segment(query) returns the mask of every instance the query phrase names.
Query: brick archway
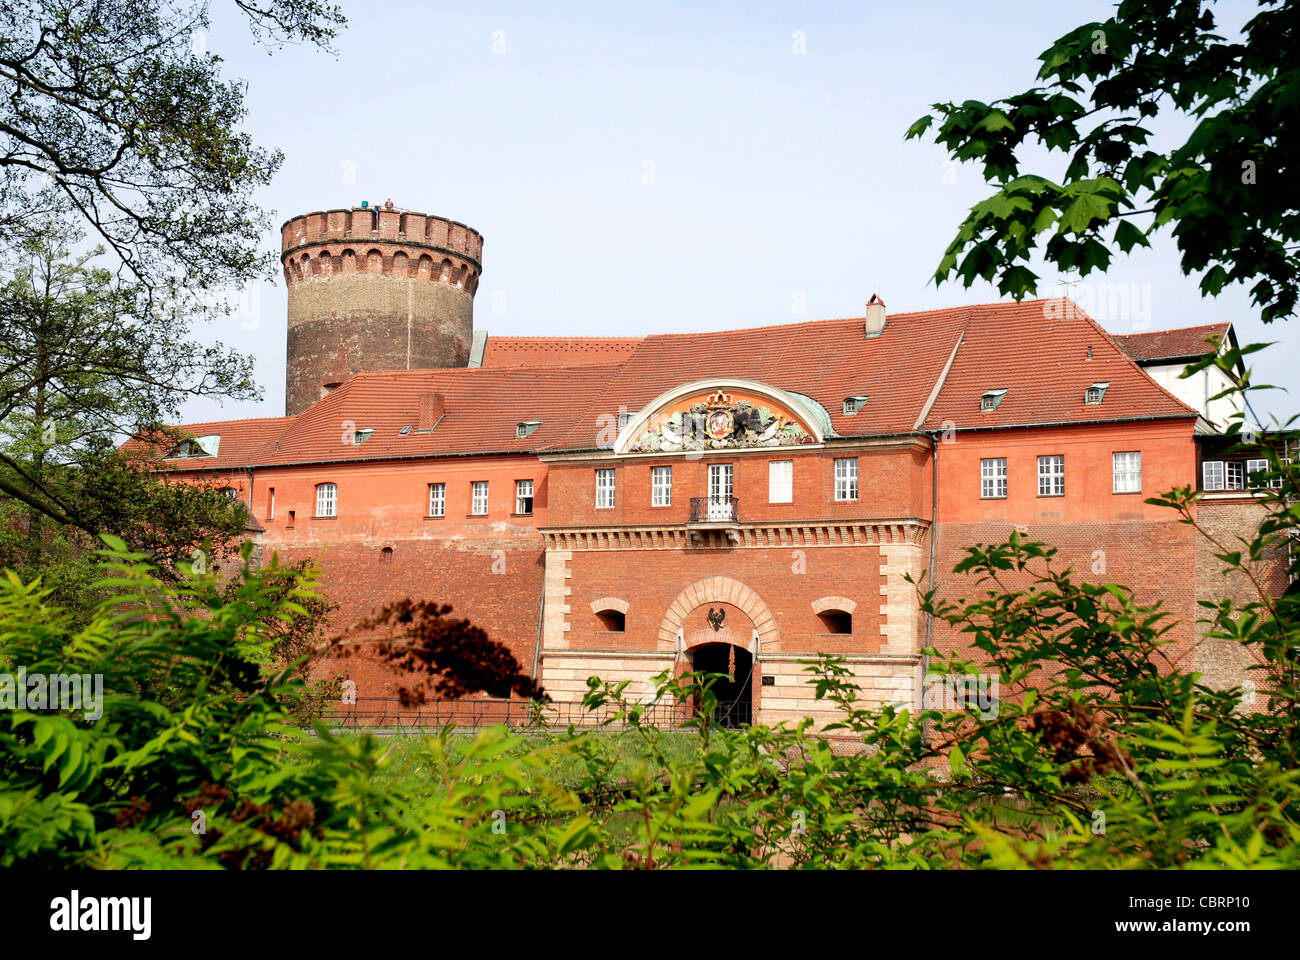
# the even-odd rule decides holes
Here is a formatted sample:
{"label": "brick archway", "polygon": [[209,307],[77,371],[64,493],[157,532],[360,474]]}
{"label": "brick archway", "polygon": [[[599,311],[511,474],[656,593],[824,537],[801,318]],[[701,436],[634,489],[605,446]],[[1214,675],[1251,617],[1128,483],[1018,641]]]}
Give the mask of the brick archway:
{"label": "brick archway", "polygon": [[660,624],[657,645],[659,650],[673,651],[676,647],[678,633],[687,617],[693,610],[706,603],[729,603],[740,609],[750,618],[759,635],[759,650],[766,653],[780,652],[781,646],[780,632],[771,610],[754,590],[742,582],[731,578],[717,576],[698,581],[682,590],[670,604]]}

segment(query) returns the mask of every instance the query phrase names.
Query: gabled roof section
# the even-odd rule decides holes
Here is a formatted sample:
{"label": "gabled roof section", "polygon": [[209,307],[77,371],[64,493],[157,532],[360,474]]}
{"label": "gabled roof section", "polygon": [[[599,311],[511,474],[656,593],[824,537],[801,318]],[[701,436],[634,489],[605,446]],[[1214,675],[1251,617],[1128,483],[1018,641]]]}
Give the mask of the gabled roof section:
{"label": "gabled roof section", "polygon": [[[842,437],[886,436],[910,433],[962,331],[967,308],[891,315],[884,335],[867,339],[862,317],[751,328],[731,331],[647,336],[591,405],[588,422],[601,412],[639,411],[658,397],[683,384],[718,377],[757,382],[789,393],[807,396],[823,408],[832,431]],[[557,451],[593,448],[586,433],[571,432],[545,449]],[[855,416],[843,415],[842,398],[868,392],[873,399]]]}
{"label": "gabled roof section", "polygon": [[[959,430],[968,429],[1142,419],[1196,417],[1196,412],[1162,388],[1117,346],[1112,337],[1070,300],[1053,299],[971,307],[970,321],[945,382],[925,422],[926,429],[937,430],[948,420]],[[1086,405],[1085,389],[1101,380],[1109,383],[1103,405]],[[981,411],[981,397],[992,388],[1010,388],[995,410]]]}
{"label": "gabled roof section", "polygon": [[1206,339],[1212,335],[1222,338],[1231,330],[1231,323],[1224,322],[1183,328],[1112,336],[1116,343],[1131,359],[1141,364],[1195,360],[1216,352]]}
{"label": "gabled roof section", "polygon": [[565,367],[619,363],[631,356],[644,338],[640,337],[502,337],[488,335],[482,362],[482,367]]}
{"label": "gabled roof section", "polygon": [[[294,421],[293,417],[245,419],[191,424],[176,428],[184,435],[195,437],[219,437],[216,456],[198,456],[182,458],[167,458],[176,445],[168,440],[155,449],[156,456],[166,459],[160,464],[161,468],[185,471],[194,469],[217,470],[244,467],[262,457],[268,449],[272,448],[276,439]],[[123,453],[140,454],[149,450],[149,444],[134,437],[122,446]]]}
{"label": "gabled roof section", "polygon": [[[328,462],[461,454],[531,452],[563,432],[571,431],[602,384],[617,372],[617,367],[592,365],[566,368],[469,368],[360,373],[302,413],[278,439],[278,447],[262,460],[262,465],[308,462]],[[402,428],[418,424],[421,395],[442,393],[445,413],[432,431],[411,430],[402,434]],[[349,422],[354,430],[374,430],[362,447],[347,442],[345,436]],[[519,423],[540,422],[536,429],[524,437],[517,436]],[[593,422],[589,429],[594,438],[599,427]]]}

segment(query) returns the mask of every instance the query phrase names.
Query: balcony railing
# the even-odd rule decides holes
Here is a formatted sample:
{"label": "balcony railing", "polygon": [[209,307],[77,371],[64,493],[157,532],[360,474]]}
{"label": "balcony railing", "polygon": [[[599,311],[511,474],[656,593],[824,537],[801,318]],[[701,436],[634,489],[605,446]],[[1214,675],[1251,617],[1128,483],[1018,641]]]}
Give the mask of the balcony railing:
{"label": "balcony railing", "polygon": [[709,523],[738,522],[738,499],[733,496],[709,496],[691,498],[690,505],[690,523]]}

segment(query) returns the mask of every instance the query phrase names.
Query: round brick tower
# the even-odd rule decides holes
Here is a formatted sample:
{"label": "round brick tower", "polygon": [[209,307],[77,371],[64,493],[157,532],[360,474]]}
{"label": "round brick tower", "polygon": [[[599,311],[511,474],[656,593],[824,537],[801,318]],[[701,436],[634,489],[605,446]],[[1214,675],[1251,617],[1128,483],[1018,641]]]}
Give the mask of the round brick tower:
{"label": "round brick tower", "polygon": [[481,270],[482,235],[463,224],[434,216],[398,210],[355,208],[311,213],[288,220],[282,227],[282,260],[288,292],[288,323],[286,369],[286,414],[299,414],[352,374],[357,372],[466,366],[473,337],[473,300]]}

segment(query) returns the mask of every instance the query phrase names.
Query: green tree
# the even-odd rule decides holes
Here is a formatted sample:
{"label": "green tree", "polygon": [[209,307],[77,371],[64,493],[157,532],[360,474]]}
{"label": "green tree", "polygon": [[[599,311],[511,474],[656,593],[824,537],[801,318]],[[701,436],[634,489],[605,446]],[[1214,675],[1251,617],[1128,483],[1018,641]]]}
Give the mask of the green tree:
{"label": "green tree", "polygon": [[[52,206],[71,208],[134,276],[150,288],[176,281],[201,291],[223,283],[239,283],[274,268],[274,254],[259,247],[270,218],[251,201],[253,192],[268,182],[282,161],[281,154],[257,147],[238,127],[246,115],[243,85],[221,76],[221,57],[206,49],[207,3],[136,0],[6,0],[0,3],[0,240],[21,238],[40,228]],[[319,0],[235,0],[257,38],[270,47],[292,41],[327,46],[345,20],[336,6]]]}
{"label": "green tree", "polygon": [[98,247],[76,256],[69,252],[82,237],[66,221],[54,221],[22,244],[22,254],[0,288],[0,490],[25,508],[26,549],[21,554],[0,556],[0,561],[23,571],[39,571],[53,556],[95,543],[84,536],[113,530],[169,563],[186,556],[207,537],[220,550],[243,532],[247,511],[215,491],[162,482],[116,448],[121,439],[176,413],[184,397],[208,393],[247,395],[253,390],[247,361],[223,355],[219,348],[202,348],[185,338],[175,317],[153,308],[142,285],[125,283],[92,261],[103,252]]}
{"label": "green tree", "polygon": [[[1047,263],[1082,274],[1107,269],[1116,248],[1126,253],[1166,229],[1173,233],[1186,274],[1199,274],[1202,293],[1215,296],[1227,284],[1246,283],[1266,322],[1295,315],[1300,284],[1300,133],[1296,127],[1300,97],[1300,4],[1293,0],[1262,0],[1237,41],[1220,36],[1211,5],[1199,0],[1122,0],[1111,19],[1079,25],[1042,52],[1036,86],[999,100],[937,103],[906,132],[909,139],[931,132],[957,162],[977,162],[995,192],[971,209],[936,269],[935,280],[996,281],[1000,292],[1019,298],[1035,292],[1039,276],[1027,265],[1038,252]],[[1189,119],[1195,126],[1185,139],[1162,151],[1151,146],[1156,120]],[[1025,154],[1039,147],[1068,157],[1064,172],[1026,169]]]}

